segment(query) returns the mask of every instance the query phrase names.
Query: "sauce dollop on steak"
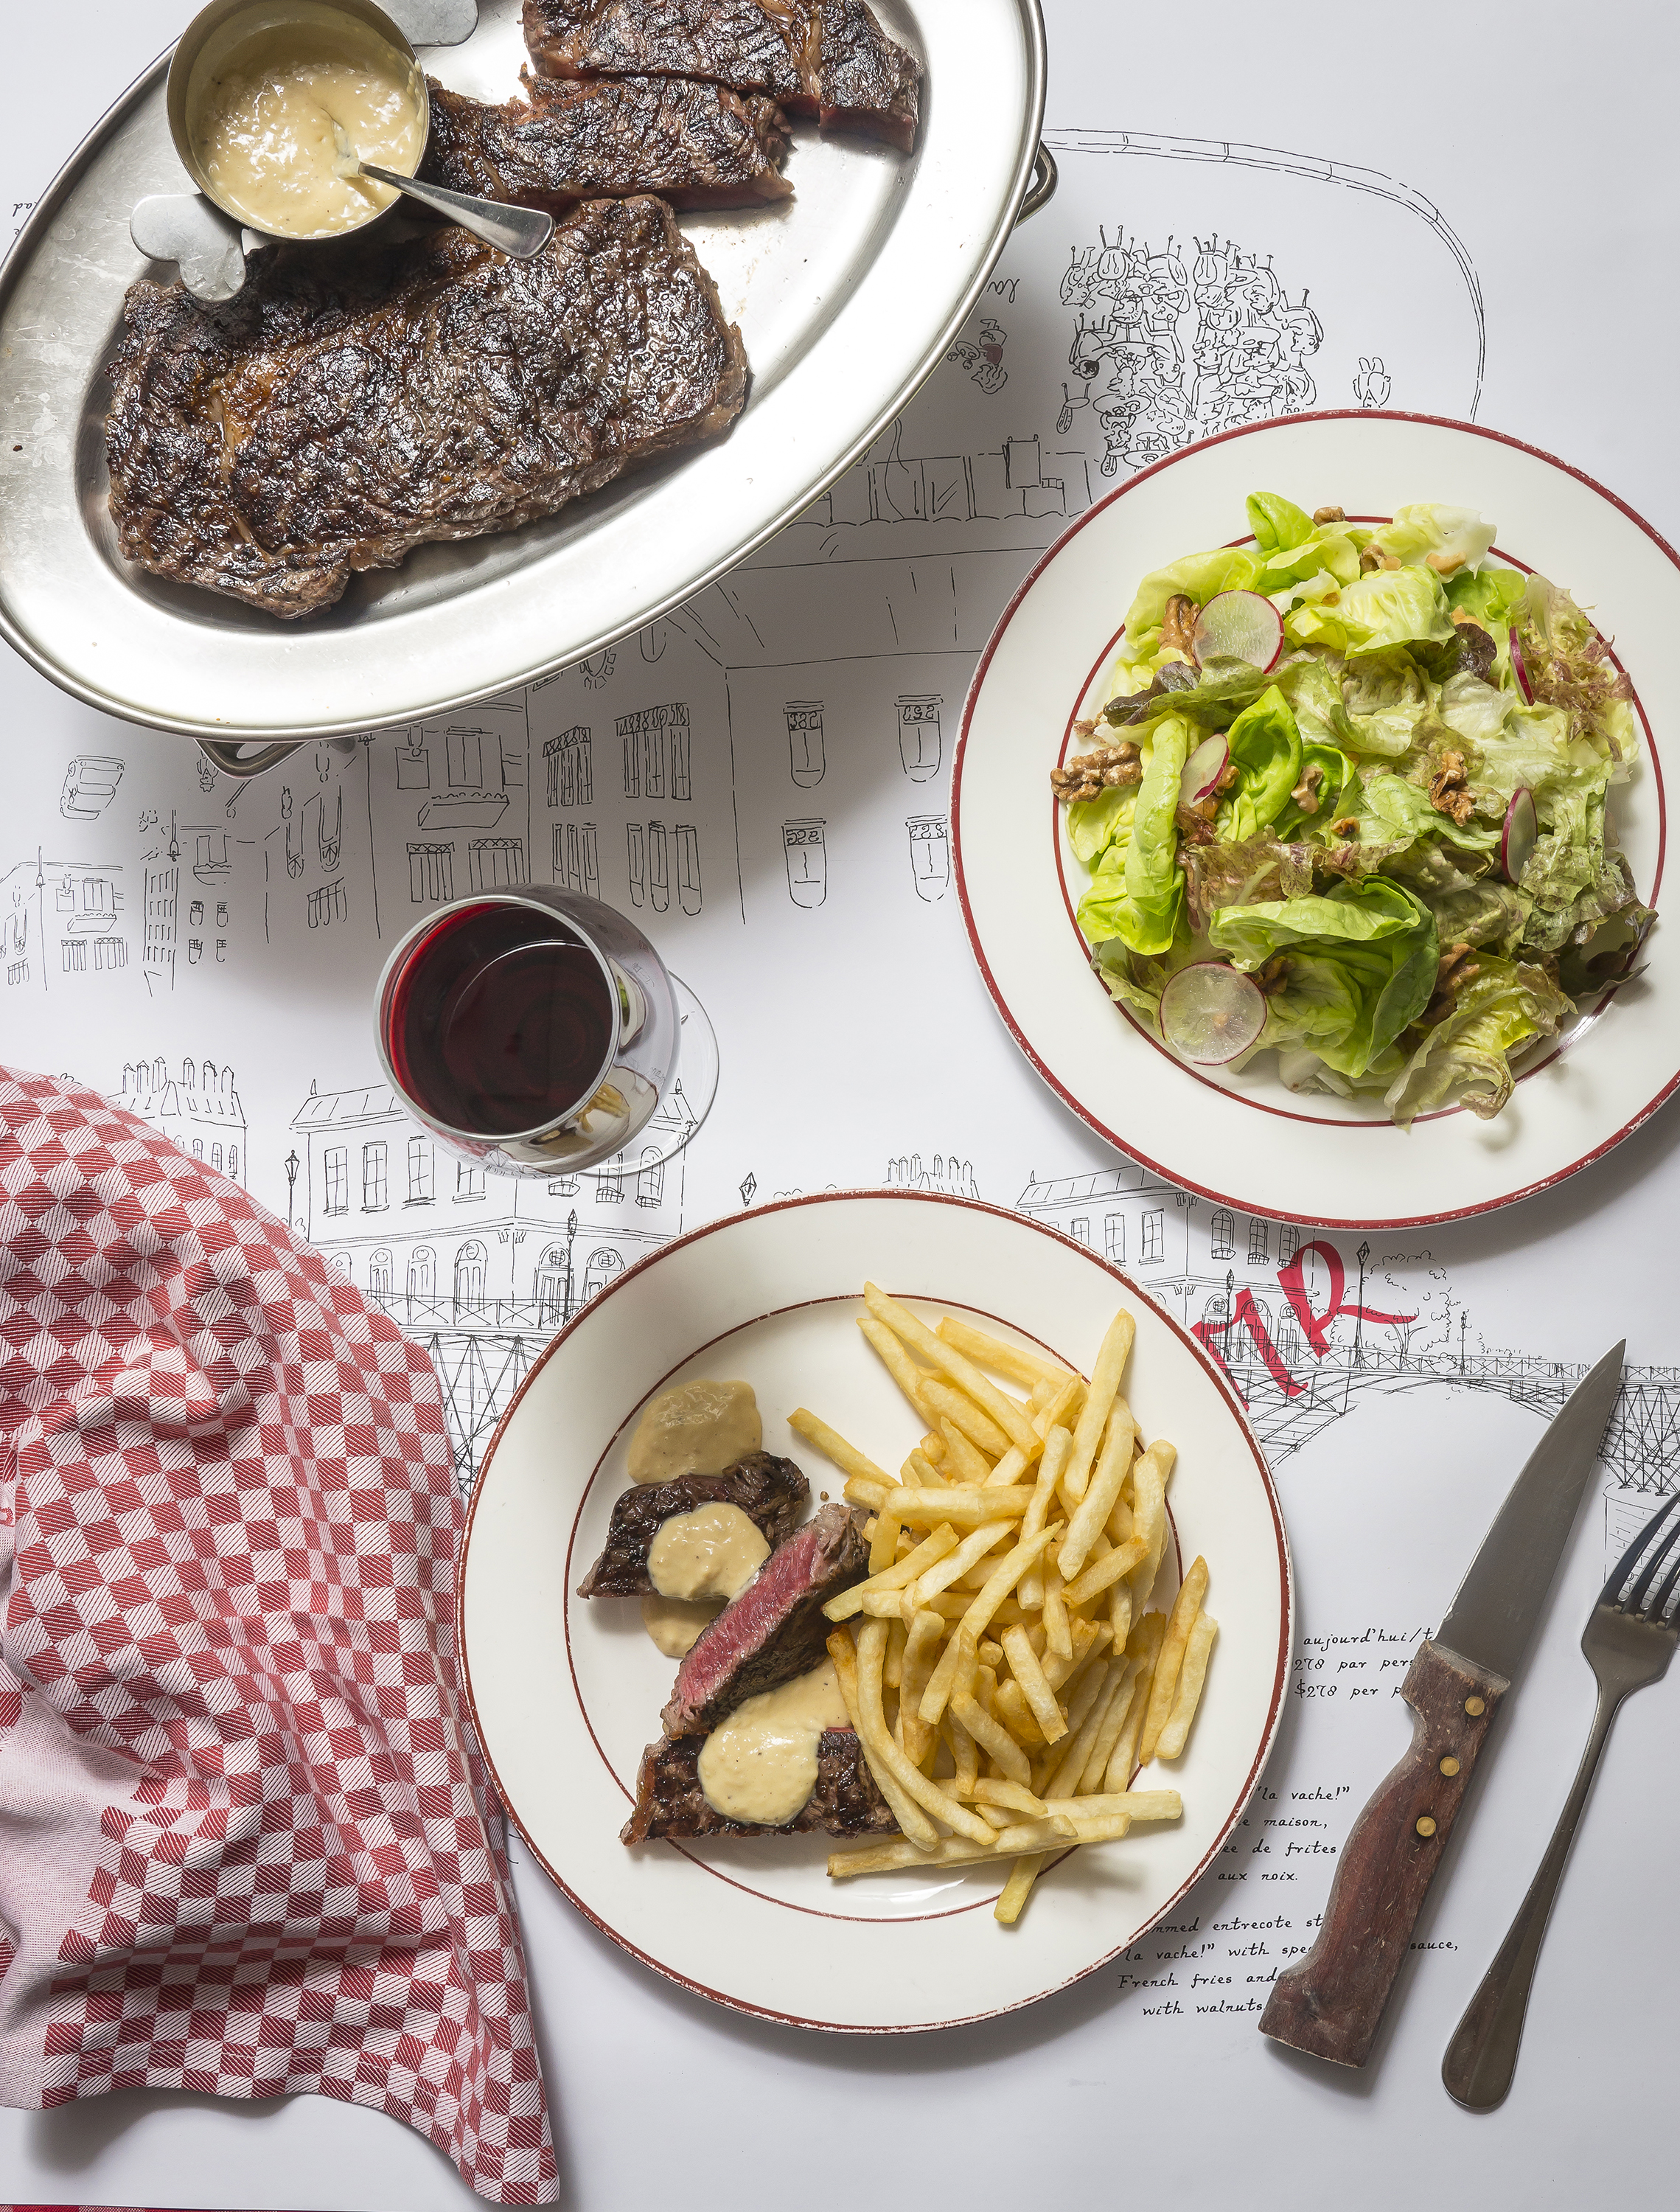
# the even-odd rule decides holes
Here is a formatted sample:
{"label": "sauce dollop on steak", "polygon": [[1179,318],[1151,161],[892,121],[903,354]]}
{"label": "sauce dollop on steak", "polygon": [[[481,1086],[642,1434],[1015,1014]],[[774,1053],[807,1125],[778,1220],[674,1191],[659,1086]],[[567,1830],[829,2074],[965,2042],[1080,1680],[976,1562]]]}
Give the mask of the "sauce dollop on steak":
{"label": "sauce dollop on steak", "polygon": [[579,1597],[646,1595],[655,1589],[647,1567],[653,1536],[667,1520],[712,1504],[735,1504],[757,1526],[773,1552],[791,1534],[810,1497],[808,1481],[794,1462],[761,1452],[749,1455],[721,1474],[687,1475],[665,1483],[634,1486],[616,1498],[604,1550],[577,1590]]}
{"label": "sauce dollop on steak", "polygon": [[840,1836],[894,1835],[898,1826],[867,1765],[857,1735],[847,1729],[826,1730],[819,1740],[817,1779],[810,1796],[794,1818],[776,1829],[737,1821],[720,1814],[707,1801],[697,1774],[703,1739],[698,1736],[665,1739],[646,1747],[640,1763],[634,1808],[621,1835],[626,1845],[660,1838],[747,1837],[772,1833],[825,1832]]}

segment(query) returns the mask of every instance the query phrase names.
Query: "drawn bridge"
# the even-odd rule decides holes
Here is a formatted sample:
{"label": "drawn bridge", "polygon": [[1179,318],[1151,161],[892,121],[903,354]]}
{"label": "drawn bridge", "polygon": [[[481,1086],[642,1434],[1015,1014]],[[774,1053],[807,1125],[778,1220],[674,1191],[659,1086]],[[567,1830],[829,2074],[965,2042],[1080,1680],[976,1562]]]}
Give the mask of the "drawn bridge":
{"label": "drawn bridge", "polygon": [[[1550,1419],[1588,1370],[1587,1365],[1553,1362],[1513,1354],[1402,1356],[1365,1346],[1337,1346],[1295,1377],[1302,1387],[1295,1397],[1284,1395],[1257,1349],[1243,1339],[1234,1344],[1227,1364],[1263,1447],[1275,1465],[1300,1449],[1349,1410],[1356,1398],[1426,1389],[1466,1389],[1500,1395]],[[1618,1486],[1655,1494],[1675,1488],[1680,1463],[1680,1368],[1631,1367],[1627,1370],[1603,1447],[1604,1463]]]}
{"label": "drawn bridge", "polygon": [[[1550,1420],[1587,1371],[1586,1366],[1509,1354],[1404,1356],[1368,1345],[1332,1346],[1323,1358],[1295,1369],[1300,1395],[1286,1396],[1246,1333],[1237,1334],[1225,1364],[1270,1462],[1277,1466],[1349,1411],[1357,1399],[1426,1389],[1495,1393]],[[409,1332],[426,1347],[440,1379],[459,1486],[465,1495],[497,1423],[552,1334],[560,1316],[533,1316],[537,1326],[501,1330],[449,1327]],[[1680,1481],[1680,1368],[1632,1367],[1627,1370],[1602,1449],[1605,1469],[1623,1490],[1659,1495]]]}

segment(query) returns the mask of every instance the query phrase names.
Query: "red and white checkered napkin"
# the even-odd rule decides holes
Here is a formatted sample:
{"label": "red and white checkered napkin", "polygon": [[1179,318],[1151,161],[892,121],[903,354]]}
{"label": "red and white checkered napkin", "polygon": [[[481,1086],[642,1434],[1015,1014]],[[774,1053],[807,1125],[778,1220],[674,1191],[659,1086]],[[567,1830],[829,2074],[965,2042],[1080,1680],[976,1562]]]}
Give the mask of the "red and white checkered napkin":
{"label": "red and white checkered napkin", "polygon": [[427,2133],[483,2197],[514,2205],[549,2202],[558,2186],[499,1812],[461,1704],[454,1646],[455,1563],[462,1522],[437,1382],[424,1354],[238,1188],[87,1090],[0,1071],[0,2102],[47,2106],[125,2086],[183,2087],[244,2099],[305,2089],[380,2108]]}

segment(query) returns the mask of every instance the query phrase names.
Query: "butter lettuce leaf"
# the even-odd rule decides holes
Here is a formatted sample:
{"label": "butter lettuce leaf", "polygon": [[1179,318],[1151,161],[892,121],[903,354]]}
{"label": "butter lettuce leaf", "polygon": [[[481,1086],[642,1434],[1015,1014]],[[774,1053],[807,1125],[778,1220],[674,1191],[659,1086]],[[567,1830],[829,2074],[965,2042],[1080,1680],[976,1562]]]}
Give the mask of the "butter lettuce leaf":
{"label": "butter lettuce leaf", "polygon": [[1093,944],[1116,937],[1136,953],[1157,956],[1169,951],[1178,931],[1184,908],[1185,880],[1177,861],[1178,835],[1174,817],[1179,801],[1181,773],[1190,748],[1191,726],[1174,715],[1155,727],[1123,852],[1110,847],[1076,915],[1082,931]]}
{"label": "butter lettuce leaf", "polygon": [[1285,635],[1294,642],[1326,644],[1351,659],[1415,641],[1447,641],[1453,633],[1449,605],[1440,578],[1431,568],[1403,567],[1359,576],[1343,589],[1333,605],[1328,599],[1294,609],[1285,618]]}
{"label": "butter lettuce leaf", "polygon": [[1228,731],[1231,765],[1237,770],[1240,782],[1222,805],[1219,817],[1221,836],[1245,843],[1265,830],[1289,806],[1291,793],[1300,781],[1303,750],[1295,717],[1280,689],[1273,684],[1237,717]]}
{"label": "butter lettuce leaf", "polygon": [[1105,789],[1096,799],[1075,802],[1067,808],[1067,829],[1070,848],[1082,864],[1095,871],[1101,856],[1117,846],[1122,852],[1130,837],[1137,792],[1136,786],[1118,786]]}
{"label": "butter lettuce leaf", "polygon": [[1259,565],[1250,554],[1238,548],[1221,548],[1185,557],[1144,577],[1128,611],[1118,658],[1126,665],[1152,659],[1159,649],[1161,624],[1170,598],[1186,595],[1199,606],[1223,590],[1249,588]]}
{"label": "butter lettuce leaf", "polygon": [[1461,1103],[1484,1120],[1496,1115],[1509,1099],[1514,1080],[1507,1056],[1516,1047],[1537,1036],[1554,1034],[1571,1003],[1540,967],[1483,956],[1477,963],[1479,972],[1459,987],[1451,1012],[1428,1030],[1384,1097],[1396,1125],[1406,1127],[1416,1115],[1440,1106],[1456,1092]]}
{"label": "butter lettuce leaf", "polygon": [[[1435,921],[1420,900],[1401,886],[1378,876],[1339,884],[1327,893],[1222,908],[1209,923],[1208,939],[1239,967],[1252,971],[1297,950],[1338,966],[1357,1001],[1357,1017],[1338,1041],[1315,1040],[1313,1048],[1328,1065],[1346,1075],[1360,1077],[1422,1012],[1434,993],[1439,961]],[[1295,963],[1291,957],[1283,970],[1284,989]]]}
{"label": "butter lettuce leaf", "polygon": [[1374,531],[1370,543],[1406,564],[1420,564],[1434,557],[1440,568],[1451,572],[1454,568],[1475,570],[1490,550],[1495,536],[1495,526],[1484,521],[1476,510],[1423,501],[1399,507],[1390,523]]}

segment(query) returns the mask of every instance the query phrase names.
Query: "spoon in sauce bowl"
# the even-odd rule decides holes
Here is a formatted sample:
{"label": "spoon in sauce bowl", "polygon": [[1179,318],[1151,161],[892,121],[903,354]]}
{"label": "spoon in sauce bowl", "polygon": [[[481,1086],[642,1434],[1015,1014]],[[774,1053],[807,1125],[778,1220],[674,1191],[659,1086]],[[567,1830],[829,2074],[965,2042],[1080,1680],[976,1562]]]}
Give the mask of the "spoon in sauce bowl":
{"label": "spoon in sauce bowl", "polygon": [[551,216],[540,210],[492,201],[437,186],[377,164],[361,161],[343,126],[334,118],[333,128],[337,155],[333,167],[339,176],[347,179],[361,177],[385,185],[417,201],[512,258],[529,259],[543,251],[555,228]]}

